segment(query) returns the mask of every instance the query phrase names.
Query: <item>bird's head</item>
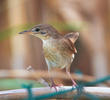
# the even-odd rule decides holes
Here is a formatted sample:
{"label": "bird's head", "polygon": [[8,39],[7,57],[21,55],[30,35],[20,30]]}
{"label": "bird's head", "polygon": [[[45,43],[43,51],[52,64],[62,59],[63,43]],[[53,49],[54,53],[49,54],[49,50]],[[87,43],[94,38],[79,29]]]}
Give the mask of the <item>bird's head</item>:
{"label": "bird's head", "polygon": [[29,34],[37,37],[41,39],[42,40],[46,40],[50,38],[56,38],[60,37],[60,34],[58,34],[57,30],[50,25],[46,24],[39,24],[30,29],[19,33],[20,34]]}

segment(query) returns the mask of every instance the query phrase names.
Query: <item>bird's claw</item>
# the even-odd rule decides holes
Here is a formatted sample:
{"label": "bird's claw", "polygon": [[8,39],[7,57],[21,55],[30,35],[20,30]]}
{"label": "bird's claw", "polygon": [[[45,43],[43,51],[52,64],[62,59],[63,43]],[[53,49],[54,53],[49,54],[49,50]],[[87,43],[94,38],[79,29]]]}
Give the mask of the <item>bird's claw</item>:
{"label": "bird's claw", "polygon": [[50,87],[51,88],[53,88],[57,91],[55,92],[59,91],[57,89],[57,87],[65,86],[62,84],[57,84],[53,83]]}
{"label": "bird's claw", "polygon": [[79,85],[76,85],[75,87],[77,91],[77,95],[82,95],[83,91],[83,86]]}

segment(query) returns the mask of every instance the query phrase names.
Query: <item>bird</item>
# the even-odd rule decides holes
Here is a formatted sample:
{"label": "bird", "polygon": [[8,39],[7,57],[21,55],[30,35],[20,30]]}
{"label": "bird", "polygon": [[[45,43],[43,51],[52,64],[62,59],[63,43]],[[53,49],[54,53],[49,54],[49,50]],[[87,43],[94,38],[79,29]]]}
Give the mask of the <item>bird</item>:
{"label": "bird", "polygon": [[[79,36],[79,32],[74,32],[68,33],[64,35],[60,34],[52,25],[48,24],[38,24],[31,28],[31,29],[20,32],[18,33],[21,34],[28,34],[32,35],[41,39],[43,44],[43,52],[47,66],[48,66],[48,72],[50,72],[54,70],[56,68],[60,69],[64,69],[65,67],[66,71],[66,72],[68,76],[71,80],[73,84],[73,86],[77,87],[77,84],[72,77],[70,73],[70,67],[72,62],[73,62],[75,55],[77,52],[76,48],[75,47],[75,43]],[[51,77],[52,84],[52,88],[53,87],[57,86]]]}

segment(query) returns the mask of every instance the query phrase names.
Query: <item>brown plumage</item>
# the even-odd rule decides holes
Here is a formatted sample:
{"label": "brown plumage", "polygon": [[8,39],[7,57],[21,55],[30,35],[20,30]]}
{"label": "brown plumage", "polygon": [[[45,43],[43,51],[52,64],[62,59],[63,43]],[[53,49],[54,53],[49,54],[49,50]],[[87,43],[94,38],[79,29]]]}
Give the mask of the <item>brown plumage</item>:
{"label": "brown plumage", "polygon": [[[54,68],[58,68],[63,69],[61,68],[66,68],[66,71],[69,76],[71,79],[73,83],[73,85],[76,85],[75,81],[72,78],[70,74],[70,66],[74,58],[74,54],[78,52],[77,51],[74,45],[75,41],[78,39],[79,35],[79,33],[77,32],[75,33],[71,32],[73,33],[69,33],[65,35],[63,35],[59,34],[59,33],[55,28],[50,25],[46,24],[40,24],[35,26],[31,29],[23,32],[20,32],[20,34],[24,33],[28,33],[29,34],[37,37],[41,39],[43,43],[43,49],[44,55],[48,68],[49,71],[54,70]],[[52,83],[53,84],[54,84],[53,80]]]}

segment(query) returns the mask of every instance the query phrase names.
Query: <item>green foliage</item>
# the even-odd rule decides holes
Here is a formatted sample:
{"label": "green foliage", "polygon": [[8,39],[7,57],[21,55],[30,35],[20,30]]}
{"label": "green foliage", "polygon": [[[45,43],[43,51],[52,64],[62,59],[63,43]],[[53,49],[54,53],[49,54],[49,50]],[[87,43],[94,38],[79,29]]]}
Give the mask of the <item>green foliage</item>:
{"label": "green foliage", "polygon": [[38,83],[40,82],[34,81],[36,80],[32,80],[18,79],[0,79],[0,90],[4,90],[13,89],[20,89],[22,84],[28,85],[29,84],[33,84],[33,87],[42,87],[45,85]]}
{"label": "green foliage", "polygon": [[23,24],[25,25],[21,25],[10,28],[3,30],[0,31],[0,40],[3,40],[8,38],[12,36],[17,34],[22,31],[30,28],[34,25],[32,24]]}
{"label": "green foliage", "polygon": [[80,31],[83,27],[84,23],[81,23],[77,25],[76,23],[71,23],[67,24],[60,22],[51,22],[53,23],[49,23],[54,26],[59,30],[62,31],[71,31],[76,32]]}

